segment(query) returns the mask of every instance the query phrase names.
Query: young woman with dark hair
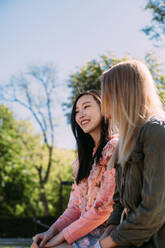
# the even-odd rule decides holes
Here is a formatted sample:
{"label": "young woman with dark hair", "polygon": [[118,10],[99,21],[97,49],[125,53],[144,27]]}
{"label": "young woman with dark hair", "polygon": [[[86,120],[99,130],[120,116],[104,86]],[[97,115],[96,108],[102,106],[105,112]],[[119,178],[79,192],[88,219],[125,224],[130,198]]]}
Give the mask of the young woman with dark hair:
{"label": "young woman with dark hair", "polygon": [[[77,98],[73,106],[71,116],[71,124],[72,130],[76,140],[77,144],[78,153],[79,167],[78,173],[76,178],[76,182],[77,184],[84,178],[88,177],[93,163],[95,158],[97,163],[98,162],[101,156],[102,151],[109,139],[108,130],[108,119],[106,119],[102,117],[100,112],[93,110],[95,117],[97,120],[99,126],[99,131],[98,133],[94,125],[94,131],[96,134],[98,140],[96,140],[97,145],[96,143],[95,145],[95,141],[90,134],[86,129],[81,128],[81,122],[80,124],[78,120],[76,122],[76,116],[78,115],[78,111],[76,105],[77,105],[77,101],[83,96],[87,98],[91,97],[95,100],[98,105],[97,108],[100,106],[100,92],[95,90],[91,90],[93,91],[88,91],[84,93],[81,93]],[[88,102],[85,106],[86,110],[88,107]],[[93,153],[93,149],[95,149],[96,153]],[[97,119],[97,115],[99,115],[99,118]],[[91,127],[87,125],[88,129]]]}
{"label": "young woman with dark hair", "polygon": [[33,238],[32,248],[45,247],[74,247],[78,248],[85,247],[92,247],[97,241],[104,231],[106,222],[112,209],[112,199],[115,187],[115,170],[113,169],[107,171],[107,166],[117,142],[117,137],[113,137],[108,130],[108,121],[101,115],[101,99],[98,91],[88,91],[79,95],[76,99],[73,106],[71,116],[71,124],[73,133],[77,142],[78,156],[77,160],[73,163],[74,177],[74,183],[67,209],[49,229],[48,231],[37,235]]}

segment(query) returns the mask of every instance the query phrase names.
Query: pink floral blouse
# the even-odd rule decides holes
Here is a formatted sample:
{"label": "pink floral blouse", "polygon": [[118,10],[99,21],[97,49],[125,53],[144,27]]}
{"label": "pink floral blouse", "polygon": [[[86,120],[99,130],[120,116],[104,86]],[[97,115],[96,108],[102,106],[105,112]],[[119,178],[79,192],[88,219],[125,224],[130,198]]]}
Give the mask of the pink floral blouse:
{"label": "pink floral blouse", "polygon": [[[53,226],[57,228],[58,230],[63,232],[64,237],[66,241],[70,244],[87,234],[97,227],[105,222],[108,218],[112,210],[113,200],[112,200],[115,188],[115,169],[113,168],[107,171],[107,166],[117,142],[117,137],[113,136],[109,141],[104,148],[102,152],[102,157],[97,164],[94,162],[92,169],[88,178],[83,179],[78,185],[74,182],[68,206],[64,213],[60,216]],[[74,164],[74,169],[75,175],[78,168],[78,160],[76,160]]]}

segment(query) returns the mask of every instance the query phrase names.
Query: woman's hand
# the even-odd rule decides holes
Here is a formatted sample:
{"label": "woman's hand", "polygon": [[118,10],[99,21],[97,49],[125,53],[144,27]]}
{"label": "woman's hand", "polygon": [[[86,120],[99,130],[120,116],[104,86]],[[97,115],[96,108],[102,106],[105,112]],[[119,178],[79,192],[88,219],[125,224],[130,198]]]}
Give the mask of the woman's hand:
{"label": "woman's hand", "polygon": [[57,246],[64,242],[65,240],[62,232],[61,232],[54,237],[48,242],[46,243],[45,248],[48,248]]}
{"label": "woman's hand", "polygon": [[108,236],[109,236],[113,229],[114,230],[117,226],[118,225],[114,225],[112,224],[108,226],[105,230],[103,234],[100,238],[99,241],[100,241]]}
{"label": "woman's hand", "polygon": [[118,246],[118,244],[112,240],[113,239],[109,236],[107,236],[107,237],[103,239],[100,241],[99,242],[101,247],[104,248],[113,248]]}
{"label": "woman's hand", "polygon": [[110,234],[112,231],[113,230],[118,226],[116,225],[109,225],[106,229],[103,234],[99,240],[100,246],[103,248],[110,248],[117,247],[117,245],[112,239],[110,236]]}
{"label": "woman's hand", "polygon": [[31,248],[40,248],[44,247],[47,242],[53,237],[55,233],[54,234],[53,230],[49,229],[48,231],[41,233],[38,234],[33,237],[33,244],[32,242]]}

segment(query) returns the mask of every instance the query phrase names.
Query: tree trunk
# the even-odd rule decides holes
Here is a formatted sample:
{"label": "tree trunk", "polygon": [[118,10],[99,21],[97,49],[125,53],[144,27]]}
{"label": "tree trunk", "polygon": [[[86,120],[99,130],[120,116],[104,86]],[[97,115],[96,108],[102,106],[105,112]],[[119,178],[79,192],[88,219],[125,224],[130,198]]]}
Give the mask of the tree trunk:
{"label": "tree trunk", "polygon": [[49,215],[48,203],[47,202],[46,195],[43,189],[43,192],[40,193],[40,199],[43,205],[44,209],[44,215],[47,216]]}

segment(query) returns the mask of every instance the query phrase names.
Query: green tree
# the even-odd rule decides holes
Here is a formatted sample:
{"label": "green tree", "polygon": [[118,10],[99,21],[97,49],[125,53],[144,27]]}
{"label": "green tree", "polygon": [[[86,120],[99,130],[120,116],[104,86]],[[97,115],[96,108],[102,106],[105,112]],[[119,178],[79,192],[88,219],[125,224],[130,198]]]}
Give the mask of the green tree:
{"label": "green tree", "polygon": [[7,108],[3,105],[0,105],[0,164],[0,215],[16,215],[18,210],[18,205],[22,206],[22,202],[28,202],[29,196],[27,193],[27,188],[26,186],[32,183],[31,178],[26,168],[24,161],[21,160],[22,147],[19,141],[20,136],[18,132],[18,124],[14,118],[12,112]]}
{"label": "green tree", "polygon": [[[12,112],[4,106],[0,104],[0,216],[31,216],[35,217],[44,215],[44,208],[40,198],[40,182],[36,168],[43,164],[43,169],[42,173],[46,173],[47,167],[47,162],[49,158],[47,153],[47,149],[40,136],[35,134],[34,130],[31,124],[26,121],[19,121],[14,119]],[[61,211],[65,209],[68,202],[71,187],[64,186],[60,196],[61,181],[72,181],[72,169],[71,165],[75,158],[75,152],[73,151],[56,149],[53,148],[52,157],[52,170],[50,174],[48,182],[45,185],[45,191],[47,195],[47,201],[49,209],[49,214],[57,218]]]}
{"label": "green tree", "polygon": [[147,65],[152,75],[155,82],[156,82],[159,93],[163,103],[165,104],[165,71],[163,65],[159,59],[152,53],[150,52],[149,54],[148,52],[144,58],[145,62]]}
{"label": "green tree", "polygon": [[66,185],[68,186],[61,184],[64,182],[72,182],[73,180],[72,176],[73,172],[72,170],[72,166],[71,166],[76,157],[75,152],[76,151],[69,150],[63,149],[65,150],[59,149],[54,149],[53,158],[54,156],[54,161],[48,184],[46,186],[48,200],[49,204],[50,214],[54,216],[58,216],[63,212],[66,207],[68,203],[71,187],[72,186]]}
{"label": "green tree", "polygon": [[152,17],[151,24],[142,29],[145,33],[151,39],[161,40],[162,35],[164,35],[165,33],[165,1],[163,0],[147,0],[147,5],[146,3],[145,10],[151,11],[150,12],[152,13]]}
{"label": "green tree", "polygon": [[[41,137],[35,134],[31,125],[25,121],[21,121],[19,124],[19,128],[20,138],[19,140],[22,145],[22,153],[21,157],[24,159],[25,165],[31,176],[32,182],[25,187],[29,190],[26,192],[30,195],[28,204],[24,200],[23,206],[24,212],[22,212],[22,215],[31,216],[41,216],[45,215],[44,209],[40,197],[40,182],[36,168],[42,164],[42,173],[45,174],[47,169],[47,162],[49,158],[47,152],[47,148],[43,142]],[[62,181],[72,181],[72,169],[71,164],[75,159],[75,155],[74,151],[57,149],[53,148],[52,155],[52,168],[49,177],[49,179],[45,185],[45,189],[49,211],[49,215],[58,216],[60,211],[66,207],[70,191],[70,187],[63,187],[62,194],[63,203],[60,200],[60,186]]]}
{"label": "green tree", "polygon": [[19,158],[24,166],[24,169],[31,179],[27,182],[25,182],[25,189],[26,199],[22,200],[22,204],[21,205],[17,205],[17,215],[28,216],[32,216],[43,215],[44,211],[43,206],[41,203],[40,198],[40,187],[38,175],[35,166],[38,165],[43,162],[43,157],[47,154],[43,148],[42,139],[38,134],[35,134],[34,129],[31,123],[27,122],[28,121],[20,120],[22,121],[17,121],[18,124],[17,131],[19,138],[17,141],[19,144],[21,148],[21,153],[19,154]]}
{"label": "green tree", "polygon": [[39,127],[43,142],[45,151],[47,150],[47,160],[43,160],[38,163],[34,165],[38,175],[40,186],[40,199],[43,205],[44,209],[45,215],[49,215],[49,208],[46,195],[45,186],[47,183],[50,175],[50,171],[52,166],[53,160],[53,149],[55,141],[54,132],[56,124],[56,111],[57,95],[55,90],[57,85],[56,80],[56,71],[54,66],[50,64],[50,65],[39,66],[35,66],[31,67],[27,73],[23,73],[17,77],[12,77],[10,81],[6,84],[1,86],[0,93],[1,101],[7,102],[13,104],[14,103],[22,107],[31,114],[31,116]]}

